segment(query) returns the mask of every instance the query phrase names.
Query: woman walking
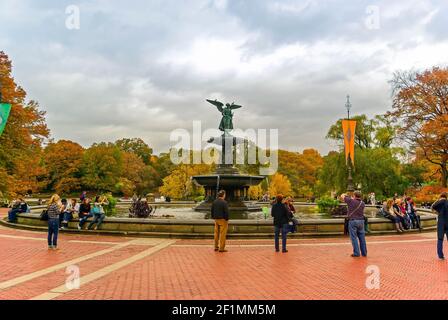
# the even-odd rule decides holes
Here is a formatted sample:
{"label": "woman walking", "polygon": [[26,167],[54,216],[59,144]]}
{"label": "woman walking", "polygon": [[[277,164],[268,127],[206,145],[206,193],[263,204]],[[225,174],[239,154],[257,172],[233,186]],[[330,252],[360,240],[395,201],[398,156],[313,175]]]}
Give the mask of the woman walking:
{"label": "woman walking", "polygon": [[48,249],[57,250],[57,244],[59,228],[59,222],[62,206],[60,197],[56,193],[50,199],[47,210],[48,216]]}

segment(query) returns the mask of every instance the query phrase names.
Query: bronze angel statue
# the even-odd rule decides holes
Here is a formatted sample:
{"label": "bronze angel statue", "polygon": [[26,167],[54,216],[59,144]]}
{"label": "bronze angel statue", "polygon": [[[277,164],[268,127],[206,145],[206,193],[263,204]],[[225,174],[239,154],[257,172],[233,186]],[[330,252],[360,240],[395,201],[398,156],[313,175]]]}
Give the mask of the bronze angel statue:
{"label": "bronze angel statue", "polygon": [[229,130],[233,130],[233,114],[232,110],[237,109],[242,107],[243,106],[226,103],[225,108],[223,103],[216,100],[211,100],[207,99],[206,101],[216,106],[221,113],[222,115],[222,119],[219,126],[219,130],[225,132]]}

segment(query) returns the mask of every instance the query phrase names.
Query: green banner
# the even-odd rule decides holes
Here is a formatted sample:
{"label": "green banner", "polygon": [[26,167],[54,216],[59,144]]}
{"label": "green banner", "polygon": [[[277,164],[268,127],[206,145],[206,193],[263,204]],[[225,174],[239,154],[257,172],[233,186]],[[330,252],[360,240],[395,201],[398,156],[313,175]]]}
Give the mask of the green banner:
{"label": "green banner", "polygon": [[2,134],[7,122],[7,120],[9,116],[11,108],[11,106],[10,104],[0,103],[0,135]]}

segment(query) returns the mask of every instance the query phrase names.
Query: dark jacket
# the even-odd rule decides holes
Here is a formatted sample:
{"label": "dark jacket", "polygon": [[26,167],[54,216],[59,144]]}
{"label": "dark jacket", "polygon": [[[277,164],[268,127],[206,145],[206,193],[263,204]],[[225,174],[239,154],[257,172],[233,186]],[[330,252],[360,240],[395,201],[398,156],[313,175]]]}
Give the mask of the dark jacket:
{"label": "dark jacket", "polygon": [[446,224],[448,224],[448,200],[446,199],[441,199],[437,201],[432,205],[432,209],[439,213],[438,214],[439,221],[443,221]]}
{"label": "dark jacket", "polygon": [[91,206],[89,202],[89,204],[83,203],[81,203],[79,211],[79,217],[82,218],[89,215],[91,210]]}
{"label": "dark jacket", "polygon": [[364,218],[364,214],[365,204],[362,200],[358,199],[354,199],[348,196],[347,195],[344,199],[344,200],[347,204],[348,210],[348,219],[353,220],[363,220]]}
{"label": "dark jacket", "polygon": [[225,200],[217,198],[213,203],[211,209],[211,215],[212,219],[222,219],[229,220],[229,209],[228,204]]}
{"label": "dark jacket", "polygon": [[277,226],[281,226],[289,223],[289,212],[285,204],[281,203],[275,203],[272,207],[271,211],[271,215],[274,219],[274,225]]}

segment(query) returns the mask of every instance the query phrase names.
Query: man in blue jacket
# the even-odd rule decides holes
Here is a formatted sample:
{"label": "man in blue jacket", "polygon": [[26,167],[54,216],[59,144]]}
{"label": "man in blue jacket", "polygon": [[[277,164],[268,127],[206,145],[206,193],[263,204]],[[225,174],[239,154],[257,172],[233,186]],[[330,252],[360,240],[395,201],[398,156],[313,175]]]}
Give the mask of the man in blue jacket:
{"label": "man in blue jacket", "polygon": [[448,239],[448,196],[446,192],[441,194],[440,199],[435,202],[432,206],[432,209],[438,213],[437,232],[438,238],[437,251],[439,259],[444,260],[443,243],[445,235],[446,235]]}

